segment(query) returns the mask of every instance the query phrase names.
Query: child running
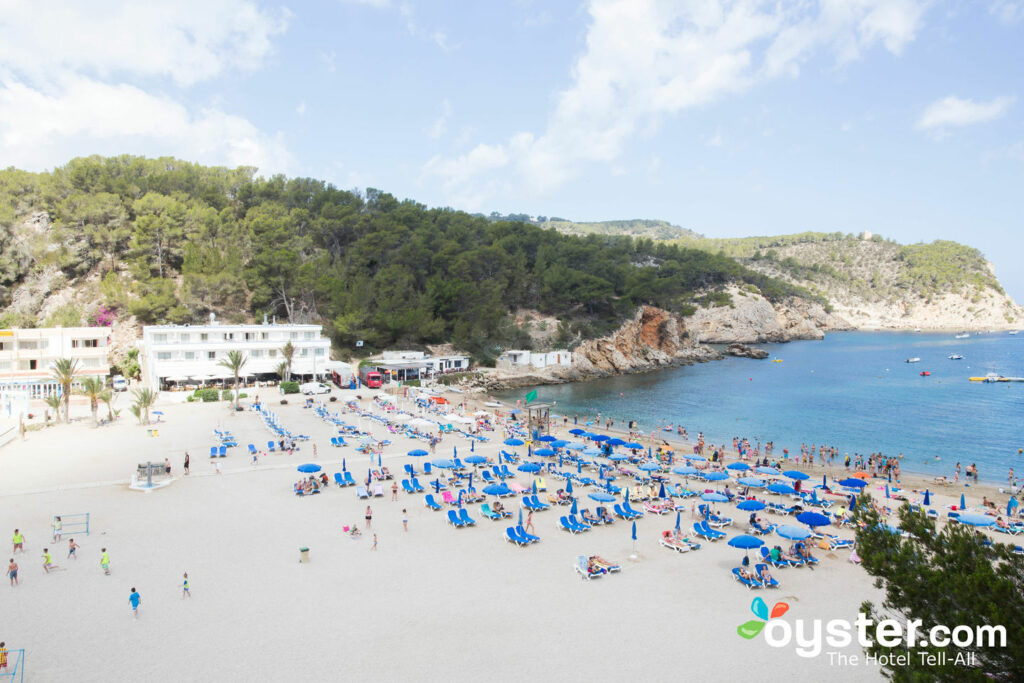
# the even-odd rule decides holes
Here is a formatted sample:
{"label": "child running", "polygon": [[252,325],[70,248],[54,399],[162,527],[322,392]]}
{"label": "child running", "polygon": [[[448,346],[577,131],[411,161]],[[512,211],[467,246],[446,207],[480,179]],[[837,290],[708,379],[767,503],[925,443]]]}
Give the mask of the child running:
{"label": "child running", "polygon": [[53,564],[52,554],[49,552],[48,548],[44,548],[43,555],[43,567],[47,574],[52,569],[59,568]]}
{"label": "child running", "polygon": [[183,600],[186,596],[191,597],[189,580],[187,572],[184,573],[183,592],[183,596],[182,594]]}
{"label": "child running", "polygon": [[110,575],[110,561],[109,554],[106,548],[102,548],[101,566],[104,571],[105,575]]}
{"label": "child running", "polygon": [[73,539],[69,539],[68,559],[77,559],[76,551],[80,546]]}
{"label": "child running", "polygon": [[138,608],[141,601],[141,597],[137,591],[135,587],[131,587],[131,593],[129,599],[132,609],[134,618],[138,618]]}

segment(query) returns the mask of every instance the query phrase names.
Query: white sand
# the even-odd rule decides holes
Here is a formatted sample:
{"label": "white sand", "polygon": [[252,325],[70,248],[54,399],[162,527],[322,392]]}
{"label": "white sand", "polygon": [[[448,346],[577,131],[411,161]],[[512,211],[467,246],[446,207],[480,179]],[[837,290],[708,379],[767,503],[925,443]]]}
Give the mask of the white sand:
{"label": "white sand", "polygon": [[[647,516],[638,523],[638,561],[631,561],[629,525],[623,521],[576,537],[555,529],[558,510],[534,514],[540,544],[520,549],[504,541],[504,524],[483,519],[477,504],[469,507],[478,527],[457,530],[423,507],[421,495],[372,500],[379,550],[372,553],[368,533],[355,542],[342,535],[341,525],[362,521],[365,505],[351,488],[332,488],[312,498],[294,497],[295,464],[313,460],[310,442],[291,458],[276,454],[252,468],[245,443],[265,444],[269,434],[255,412],[229,413],[222,404],[161,405],[167,415],[155,439],[129,417],[99,430],[82,423],[51,428],[0,450],[0,532],[20,527],[28,540],[17,589],[0,586],[0,640],[27,651],[26,681],[183,681],[379,680],[567,680],[636,677],[658,681],[694,676],[710,679],[876,680],[877,667],[834,667],[826,656],[810,659],[737,636],[736,627],[749,619],[752,598],[790,603],[789,619],[855,619],[861,601],[880,597],[865,572],[847,561],[847,552],[814,551],[823,560],[817,569],[774,570],[783,587],[775,591],[747,591],[729,573],[744,554],[721,541],[681,556],[658,546],[658,536],[675,518]],[[291,431],[313,434],[327,473],[337,471],[343,455],[357,480],[365,477],[368,457],[329,446],[330,426],[299,405],[272,406]],[[151,494],[128,491],[124,485],[92,483],[128,479],[136,462],[171,456],[176,482]],[[51,515],[89,511],[92,516],[92,535],[75,537],[82,547],[78,561],[66,561],[67,532],[62,544],[49,543]],[[571,570],[576,555],[594,553],[623,563],[623,572],[585,583]],[[224,459],[224,474],[216,476],[207,456],[214,425],[231,428],[241,444]],[[420,444],[398,437],[383,458],[399,476],[406,462],[424,463],[403,454]],[[470,452],[467,440],[447,438],[436,456]],[[49,545],[61,570],[45,575],[39,557]],[[127,596],[135,585],[143,600],[138,620],[132,619]],[[101,545],[111,552],[112,576],[104,576],[98,564]],[[193,476],[181,478],[182,451],[191,450]],[[182,572],[190,572],[193,598],[181,599]],[[311,547],[311,564],[298,563],[298,546]],[[501,437],[493,440],[477,453],[495,456]],[[409,533],[401,531],[401,507],[409,509]],[[722,505],[740,523],[746,514]],[[861,654],[855,645],[843,653]]]}

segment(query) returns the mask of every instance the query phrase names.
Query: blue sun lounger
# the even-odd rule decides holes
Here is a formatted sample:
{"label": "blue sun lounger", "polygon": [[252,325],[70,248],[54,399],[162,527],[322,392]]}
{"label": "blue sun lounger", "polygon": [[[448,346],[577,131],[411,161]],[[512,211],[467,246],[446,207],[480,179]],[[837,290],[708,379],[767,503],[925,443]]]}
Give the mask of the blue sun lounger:
{"label": "blue sun lounger", "polygon": [[580,533],[580,530],[570,523],[567,516],[560,516],[558,524],[560,528],[569,532],[573,534]]}
{"label": "blue sun lounger", "polygon": [[424,501],[425,506],[431,509],[431,510],[438,511],[442,510],[442,506],[434,500],[433,494],[426,494]]}
{"label": "blue sun lounger", "polygon": [[405,492],[412,494],[416,492],[409,480],[402,480],[402,487]]}
{"label": "blue sun lounger", "polygon": [[499,513],[493,511],[490,507],[488,503],[484,503],[481,507],[481,514],[492,521],[496,521],[502,519],[503,515]]}
{"label": "blue sun lounger", "polygon": [[577,519],[575,515],[569,515],[568,518],[569,523],[575,527],[580,532],[592,530],[592,526],[588,524],[582,522]]}
{"label": "blue sun lounger", "polygon": [[344,487],[344,481],[341,473],[333,473],[333,478],[338,487]]}
{"label": "blue sun lounger", "polygon": [[227,446],[223,445],[221,445],[218,449],[218,457],[226,457],[227,453]]}
{"label": "blue sun lounger", "polygon": [[749,589],[761,588],[763,584],[753,579],[742,577],[740,568],[733,568],[732,571],[735,579]]}
{"label": "blue sun lounger", "polygon": [[767,568],[767,564],[757,564],[755,567],[755,575],[762,586],[769,588],[777,588],[779,584],[778,580],[773,577],[766,581],[762,576],[762,571]]}
{"label": "blue sun lounger", "polygon": [[777,525],[772,524],[764,525],[758,522],[753,522],[750,526],[752,532],[758,535],[765,535],[770,533],[774,531]]}
{"label": "blue sun lounger", "polygon": [[218,448],[217,446],[211,446],[210,449],[210,456],[208,457],[214,458],[218,457],[217,456]]}
{"label": "blue sun lounger", "polygon": [[448,510],[448,522],[452,525],[457,528],[461,528],[467,524],[462,520],[459,517],[454,510]]}
{"label": "blue sun lounger", "polygon": [[361,499],[370,497],[369,493],[365,487],[360,485],[356,488],[357,497]]}
{"label": "blue sun lounger", "polygon": [[464,525],[469,526],[475,526],[476,522],[475,520],[469,517],[467,508],[460,508],[458,511],[458,516],[460,520]]}
{"label": "blue sun lounger", "polygon": [[770,563],[775,567],[782,568],[794,566],[794,563],[784,557],[780,557],[779,561],[774,561],[768,548],[763,545],[760,549],[761,556],[764,561]]}
{"label": "blue sun lounger", "polygon": [[527,543],[534,543],[539,541],[541,537],[527,533],[522,525],[516,525],[516,531],[520,538],[524,539]]}
{"label": "blue sun lounger", "polygon": [[257,450],[254,445],[250,443],[247,447],[248,448],[248,452],[252,455],[256,455],[257,454]]}
{"label": "blue sun lounger", "polygon": [[643,512],[632,508],[628,500],[625,500],[622,505],[624,511],[632,515],[635,520],[644,516]]}
{"label": "blue sun lounger", "polygon": [[425,490],[421,483],[414,476],[410,482],[413,488],[417,493],[422,492]]}
{"label": "blue sun lounger", "polygon": [[347,486],[352,486],[357,485],[350,471],[344,471],[344,479]]}
{"label": "blue sun lounger", "polygon": [[489,470],[484,470],[480,473],[483,479],[487,484],[495,483],[496,480]]}
{"label": "blue sun lounger", "polygon": [[516,527],[511,526],[506,528],[505,536],[507,541],[515,544],[521,547],[531,544],[530,540],[519,535]]}
{"label": "blue sun lounger", "polygon": [[500,469],[502,478],[509,478],[513,477],[513,475],[508,468],[508,466],[503,464]]}
{"label": "blue sun lounger", "polygon": [[711,528],[706,521],[701,521],[693,525],[694,531],[699,535],[710,541],[715,541],[725,537],[725,533]]}

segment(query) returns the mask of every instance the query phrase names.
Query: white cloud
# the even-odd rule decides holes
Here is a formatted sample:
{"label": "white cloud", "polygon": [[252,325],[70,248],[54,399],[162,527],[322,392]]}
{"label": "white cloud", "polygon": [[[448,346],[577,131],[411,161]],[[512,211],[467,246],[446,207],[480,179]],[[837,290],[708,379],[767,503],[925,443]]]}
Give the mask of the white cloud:
{"label": "white cloud", "polygon": [[447,122],[453,111],[449,101],[446,98],[442,103],[442,110],[439,116],[427,130],[427,135],[432,139],[438,139],[445,133]]}
{"label": "white cloud", "polygon": [[126,153],[179,156],[208,163],[257,166],[264,172],[284,171],[292,162],[280,136],[263,133],[246,119],[215,106],[192,105],[183,99],[191,86],[228,75],[233,70],[256,70],[272,50],[272,38],[286,29],[288,11],[268,12],[245,0],[180,0],[174,3],[136,3],[124,1],[81,3],[70,0],[48,1],[42,13],[38,4],[0,0],[0,121],[0,156],[6,163],[32,169],[53,167],[77,155]]}
{"label": "white cloud", "polygon": [[1024,3],[1018,2],[1011,0],[992,0],[989,5],[989,12],[1001,22],[1008,25],[1016,24],[1024,18]]}
{"label": "white cloud", "polygon": [[304,116],[307,108],[305,101],[301,101],[296,108],[296,113],[300,116]]}
{"label": "white cloud", "polygon": [[976,102],[970,99],[962,99],[955,96],[949,96],[931,103],[927,106],[916,124],[919,129],[939,134],[952,127],[960,127],[993,121],[1005,115],[1016,98],[1008,96],[997,97],[989,101]]}
{"label": "white cloud", "polygon": [[633,137],[657,127],[663,118],[690,108],[703,106],[776,77],[797,77],[801,68],[811,57],[823,52],[840,65],[858,58],[864,51],[879,46],[897,55],[916,35],[927,0],[822,0],[818,2],[780,3],[769,0],[678,2],[671,0],[590,0],[586,47],[573,66],[571,86],[559,93],[543,134],[519,132],[500,145],[483,144],[463,156],[433,159],[423,169],[428,176],[437,176],[446,190],[479,206],[500,183],[490,176],[496,172],[536,193],[551,191],[575,175],[582,165],[615,161]]}

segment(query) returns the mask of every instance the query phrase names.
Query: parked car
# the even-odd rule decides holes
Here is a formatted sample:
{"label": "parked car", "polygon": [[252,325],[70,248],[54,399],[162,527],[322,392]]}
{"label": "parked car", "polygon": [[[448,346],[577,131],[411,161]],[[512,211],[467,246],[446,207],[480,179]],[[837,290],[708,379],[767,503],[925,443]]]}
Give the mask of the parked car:
{"label": "parked car", "polygon": [[301,393],[305,395],[322,394],[330,393],[331,389],[329,385],[318,382],[309,382],[301,385],[300,388]]}
{"label": "parked car", "polygon": [[114,391],[120,392],[128,390],[128,383],[126,379],[121,375],[114,375],[111,381],[111,385]]}

